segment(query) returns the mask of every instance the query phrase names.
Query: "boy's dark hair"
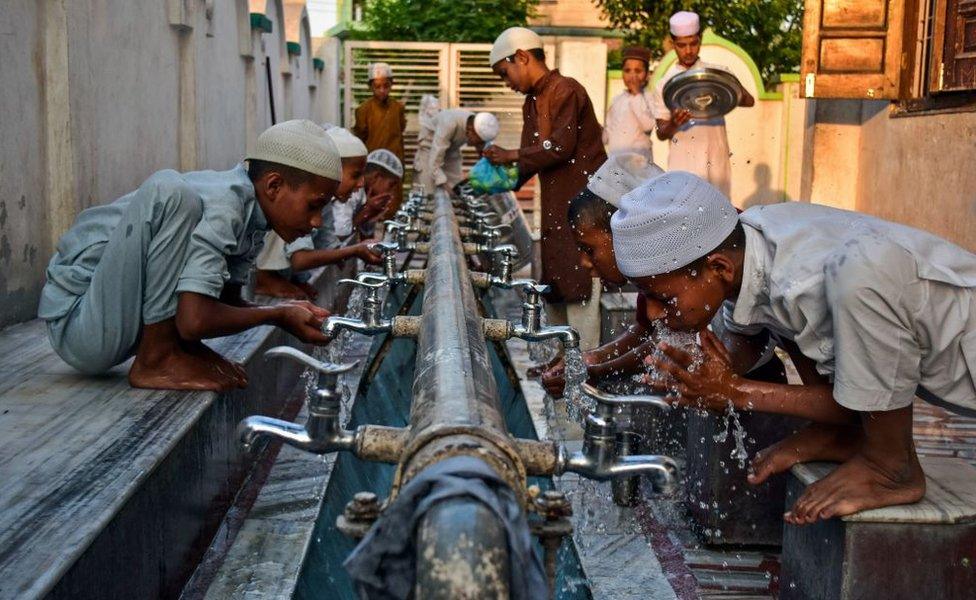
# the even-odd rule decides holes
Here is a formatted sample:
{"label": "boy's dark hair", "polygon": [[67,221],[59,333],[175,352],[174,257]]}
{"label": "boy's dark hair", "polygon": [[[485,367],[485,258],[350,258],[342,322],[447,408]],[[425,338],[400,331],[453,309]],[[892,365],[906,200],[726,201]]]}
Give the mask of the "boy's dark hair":
{"label": "boy's dark hair", "polygon": [[[544,63],[546,59],[545,51],[541,48],[535,48],[533,49],[523,50],[536,59]],[[514,61],[515,54],[510,55],[507,59],[510,63]]]}
{"label": "boy's dark hair", "polygon": [[473,114],[470,114],[466,121],[466,126],[471,126],[474,120],[475,120],[476,114],[472,113]]}
{"label": "boy's dark hair", "polygon": [[745,233],[741,221],[736,223],[734,229],[721,244],[701,257],[685,267],[686,270],[692,270],[700,272],[703,268],[706,260],[708,256],[717,252],[738,251],[744,250],[745,246]]}
{"label": "boy's dark hair", "polygon": [[313,181],[316,175],[303,170],[273,162],[256,159],[249,159],[247,162],[247,173],[252,183],[256,181],[269,172],[276,172],[280,174],[289,187],[294,188]]}
{"label": "boy's dark hair", "polygon": [[582,191],[571,200],[568,210],[568,219],[571,226],[577,229],[585,225],[596,228],[607,233],[611,233],[610,219],[618,209],[584,186]]}

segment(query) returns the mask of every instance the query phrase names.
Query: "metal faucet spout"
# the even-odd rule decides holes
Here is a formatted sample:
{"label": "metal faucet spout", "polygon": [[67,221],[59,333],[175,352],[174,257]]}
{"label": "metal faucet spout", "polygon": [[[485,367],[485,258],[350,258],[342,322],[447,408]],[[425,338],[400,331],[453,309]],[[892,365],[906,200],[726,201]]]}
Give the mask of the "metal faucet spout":
{"label": "metal faucet spout", "polygon": [[512,336],[530,342],[538,342],[555,338],[559,339],[564,348],[578,348],[580,339],[577,331],[568,326],[549,326],[534,330],[521,325],[517,325],[512,328]]}
{"label": "metal faucet spout", "polygon": [[252,451],[260,440],[266,438],[276,439],[296,448],[313,453],[322,454],[345,450],[352,450],[355,446],[355,435],[343,430],[337,430],[336,435],[325,437],[314,436],[303,426],[279,419],[263,416],[252,416],[243,420],[238,428],[238,437],[246,453]]}

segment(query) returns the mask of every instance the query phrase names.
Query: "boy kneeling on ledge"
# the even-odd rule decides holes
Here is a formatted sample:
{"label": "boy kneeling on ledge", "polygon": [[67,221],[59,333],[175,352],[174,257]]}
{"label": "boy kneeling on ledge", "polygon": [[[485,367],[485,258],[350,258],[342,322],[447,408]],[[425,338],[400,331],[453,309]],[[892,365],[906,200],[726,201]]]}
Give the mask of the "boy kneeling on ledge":
{"label": "boy kneeling on ledge", "polygon": [[247,385],[242,366],[227,360],[202,343],[203,339],[234,334],[263,324],[277,325],[307,343],[327,343],[319,328],[330,313],[303,300],[272,306],[254,306],[242,300],[240,292],[269,228],[290,242],[321,226],[321,209],[335,193],[341,177],[340,153],[321,127],[307,120],[293,120],[276,125],[261,133],[245,164],[223,172],[207,171],[184,173],[168,170],[157,172],[137,189],[114,202],[82,211],[69,231],[63,235],[50,262],[37,314],[46,322],[54,351],[69,364],[83,373],[100,374],[136,355],[128,375],[131,386],[158,389],[224,390]]}
{"label": "boy kneeling on ledge", "polygon": [[[865,215],[822,206],[794,202],[752,208],[739,215],[721,192],[694,174],[679,171],[663,174],[623,197],[621,208],[611,219],[614,248],[620,270],[647,296],[649,319],[662,318],[670,328],[700,332],[705,362],[694,369],[689,354],[662,344],[667,360],[651,361],[668,381],[653,382],[677,394],[678,403],[722,412],[731,404],[737,409],[793,415],[813,421],[810,426],[757,455],[750,480],[755,485],[799,462],[825,460],[843,463],[827,477],[809,487],[783,518],[796,526],[879,507],[917,502],[925,494],[925,480],[912,440],[912,405],[916,395],[950,410],[972,413],[976,408],[976,256],[932,234]],[[720,309],[727,329],[744,334],[771,333],[785,347],[793,347],[814,364],[821,381],[804,386],[757,382],[735,374],[728,351],[706,327]]]}

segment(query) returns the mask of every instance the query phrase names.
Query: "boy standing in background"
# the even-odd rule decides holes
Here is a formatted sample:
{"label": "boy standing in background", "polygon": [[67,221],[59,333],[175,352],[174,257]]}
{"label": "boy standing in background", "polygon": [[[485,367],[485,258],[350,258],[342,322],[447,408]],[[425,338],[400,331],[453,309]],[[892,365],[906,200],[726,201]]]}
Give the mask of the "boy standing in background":
{"label": "boy standing in background", "polygon": [[484,155],[494,164],[518,164],[520,185],[535,175],[539,176],[542,200],[541,246],[542,262],[541,282],[552,287],[547,297],[550,323],[573,326],[581,334],[581,349],[593,348],[599,341],[599,280],[592,278],[589,269],[581,267],[581,256],[567,219],[567,210],[570,202],[587,183],[588,179],[606,160],[602,139],[602,130],[586,91],[579,82],[547,67],[541,38],[528,28],[514,27],[504,31],[495,41],[490,54],[491,68],[511,89],[526,96],[523,108],[523,125],[520,148],[509,150],[494,145],[486,149]]}

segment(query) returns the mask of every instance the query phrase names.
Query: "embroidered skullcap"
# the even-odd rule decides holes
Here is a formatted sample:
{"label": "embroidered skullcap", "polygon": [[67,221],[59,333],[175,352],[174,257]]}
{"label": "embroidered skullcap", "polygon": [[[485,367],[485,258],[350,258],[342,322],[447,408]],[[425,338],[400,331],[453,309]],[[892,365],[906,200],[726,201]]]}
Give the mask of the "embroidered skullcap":
{"label": "embroidered skullcap", "polygon": [[512,27],[505,30],[496,38],[491,49],[489,59],[489,66],[493,67],[497,63],[513,55],[519,50],[530,50],[539,48],[543,48],[542,38],[536,33],[527,28],[521,27]]}
{"label": "embroidered skullcap", "polygon": [[633,190],[645,181],[664,173],[663,169],[651,162],[643,155],[635,153],[618,153],[610,156],[598,169],[590,179],[587,185],[589,190],[613,206],[619,208],[622,196]]}
{"label": "embroidered skullcap", "polygon": [[620,208],[611,218],[612,237],[617,263],[621,273],[630,278],[659,275],[677,270],[688,265],[717,248],[733,231],[738,221],[738,215],[731,203],[719,190],[698,176],[682,171],[671,171],[650,180],[623,196]]}
{"label": "embroidered skullcap", "polygon": [[316,175],[337,181],[341,179],[341,160],[338,149],[324,129],[312,121],[301,119],[287,121],[271,126],[259,135],[254,150],[245,158],[253,160],[261,160],[291,167]]}

